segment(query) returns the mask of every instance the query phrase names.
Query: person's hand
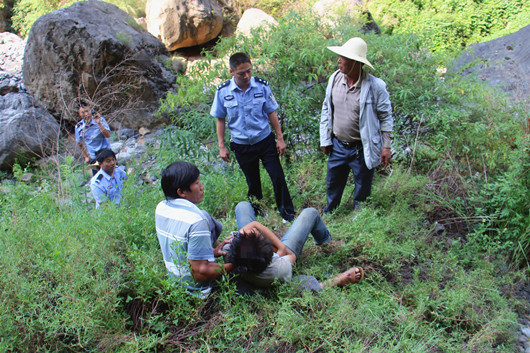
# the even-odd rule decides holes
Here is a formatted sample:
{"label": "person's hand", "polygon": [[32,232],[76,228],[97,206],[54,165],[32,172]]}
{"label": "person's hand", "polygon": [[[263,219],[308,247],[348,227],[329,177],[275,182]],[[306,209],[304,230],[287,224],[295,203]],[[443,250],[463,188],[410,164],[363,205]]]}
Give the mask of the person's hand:
{"label": "person's hand", "polygon": [[91,159],[90,158],[90,157],[85,155],[84,158],[85,162],[88,163],[89,163]]}
{"label": "person's hand", "polygon": [[92,117],[95,123],[99,125],[101,122],[101,115],[98,113],[97,113],[92,116]]}
{"label": "person's hand", "polygon": [[222,147],[219,147],[219,155],[223,161],[228,162],[229,162],[230,158],[229,157],[229,152],[227,148],[223,145]]}
{"label": "person's hand", "polygon": [[257,228],[251,223],[246,225],[242,228],[241,228],[239,232],[244,236],[250,235],[251,234],[255,234],[255,235],[259,234],[259,232]]}
{"label": "person's hand", "polygon": [[213,249],[214,257],[218,257],[226,255],[226,252],[222,250],[225,244],[230,243],[233,237],[234,236],[229,236],[215,248]]}
{"label": "person's hand", "polygon": [[333,146],[331,145],[329,146],[321,146],[321,148],[322,152],[326,154],[327,155],[329,155],[331,153],[332,149]]}
{"label": "person's hand", "polygon": [[383,148],[381,156],[381,165],[384,170],[389,164],[391,159],[391,153],[390,148]]}
{"label": "person's hand", "polygon": [[286,149],[286,143],[282,140],[278,140],[276,144],[277,152],[279,156],[281,156],[285,153]]}

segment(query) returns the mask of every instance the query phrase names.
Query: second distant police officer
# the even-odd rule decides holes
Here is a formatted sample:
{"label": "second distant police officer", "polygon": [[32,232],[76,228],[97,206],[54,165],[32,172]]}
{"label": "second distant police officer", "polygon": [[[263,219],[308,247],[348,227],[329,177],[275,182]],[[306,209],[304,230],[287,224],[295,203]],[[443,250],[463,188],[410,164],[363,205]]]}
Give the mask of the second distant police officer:
{"label": "second distant police officer", "polygon": [[116,204],[120,204],[121,194],[124,182],[127,178],[125,171],[118,167],[116,167],[116,155],[111,149],[102,149],[97,156],[97,161],[100,169],[92,178],[90,184],[91,191],[95,199],[97,209],[103,203],[108,200],[112,201]]}

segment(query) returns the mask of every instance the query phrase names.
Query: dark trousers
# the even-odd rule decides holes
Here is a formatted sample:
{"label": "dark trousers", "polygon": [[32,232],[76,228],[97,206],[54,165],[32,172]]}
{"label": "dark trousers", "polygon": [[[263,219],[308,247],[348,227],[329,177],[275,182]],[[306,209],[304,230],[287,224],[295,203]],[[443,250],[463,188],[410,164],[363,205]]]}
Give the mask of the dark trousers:
{"label": "dark trousers", "polygon": [[333,138],[333,149],[328,159],[327,176],[327,205],[324,212],[331,212],[340,204],[343,192],[346,184],[350,169],[353,170],[355,186],[353,200],[354,205],[357,206],[371,194],[371,187],[374,173],[374,169],[368,169],[365,163],[362,144],[351,147],[346,147],[335,138]]}
{"label": "dark trousers", "polygon": [[263,198],[259,167],[260,160],[261,160],[272,181],[275,198],[278,209],[282,218],[290,221],[294,219],[294,209],[292,201],[285,179],[282,167],[277,153],[274,135],[271,133],[267,138],[253,145],[244,145],[231,142],[230,146],[246,178],[248,186],[248,197],[255,197],[258,201]]}

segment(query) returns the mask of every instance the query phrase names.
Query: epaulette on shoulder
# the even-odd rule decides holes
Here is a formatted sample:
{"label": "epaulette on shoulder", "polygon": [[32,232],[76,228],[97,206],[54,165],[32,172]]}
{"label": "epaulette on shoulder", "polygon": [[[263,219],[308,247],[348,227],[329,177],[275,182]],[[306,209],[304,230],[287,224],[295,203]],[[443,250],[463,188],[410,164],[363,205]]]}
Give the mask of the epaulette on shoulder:
{"label": "epaulette on shoulder", "polygon": [[103,174],[99,174],[96,179],[96,183],[100,183],[103,178]]}
{"label": "epaulette on shoulder", "polygon": [[226,81],[221,84],[217,86],[217,90],[219,90],[229,85],[230,84],[230,80],[228,80]]}
{"label": "epaulette on shoulder", "polygon": [[258,77],[255,77],[255,80],[258,82],[268,86],[269,84],[269,82],[268,81]]}

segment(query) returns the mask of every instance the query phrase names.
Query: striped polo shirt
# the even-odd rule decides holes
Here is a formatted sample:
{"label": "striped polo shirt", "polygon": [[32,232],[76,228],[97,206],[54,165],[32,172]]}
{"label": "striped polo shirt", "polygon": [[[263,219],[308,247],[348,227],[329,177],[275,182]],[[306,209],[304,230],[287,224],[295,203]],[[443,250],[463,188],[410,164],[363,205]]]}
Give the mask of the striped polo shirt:
{"label": "striped polo shirt", "polygon": [[157,206],[155,214],[156,231],[167,270],[170,276],[173,277],[186,284],[189,290],[194,294],[202,296],[208,294],[211,289],[211,284],[208,282],[197,282],[193,280],[188,260],[207,260],[211,262],[215,262],[212,246],[212,239],[208,221],[199,208],[194,204],[187,200],[179,198],[170,200],[161,201]]}

